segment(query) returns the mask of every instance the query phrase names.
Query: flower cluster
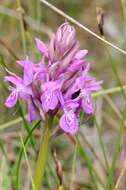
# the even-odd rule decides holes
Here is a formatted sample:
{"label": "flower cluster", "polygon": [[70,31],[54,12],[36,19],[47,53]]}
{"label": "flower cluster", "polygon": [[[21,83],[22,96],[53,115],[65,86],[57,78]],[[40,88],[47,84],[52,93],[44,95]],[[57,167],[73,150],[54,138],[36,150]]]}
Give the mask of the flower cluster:
{"label": "flower cluster", "polygon": [[90,64],[84,59],[88,52],[87,50],[79,50],[79,43],[76,38],[76,32],[74,27],[67,22],[65,22],[59,27],[57,31],[52,37],[50,41],[49,45],[47,45],[36,37],[36,44],[37,48],[43,56],[41,61],[38,63],[33,63],[28,57],[24,60],[20,60],[16,62],[23,68],[23,77],[21,78],[13,73],[9,73],[10,75],[5,77],[5,81],[8,81],[13,85],[8,87],[11,93],[4,104],[8,107],[12,107],[17,103],[18,98],[22,98],[27,102],[28,108],[28,117],[29,123],[36,119],[44,118],[45,114],[51,113],[55,114],[58,112],[62,113],[59,123],[60,128],[68,134],[75,135],[78,129],[79,123],[79,114],[82,109],[85,113],[90,114],[94,114],[94,108],[92,100],[91,93],[95,91],[99,91],[101,89],[100,84],[101,86],[102,81],[96,81],[95,78],[89,75]]}

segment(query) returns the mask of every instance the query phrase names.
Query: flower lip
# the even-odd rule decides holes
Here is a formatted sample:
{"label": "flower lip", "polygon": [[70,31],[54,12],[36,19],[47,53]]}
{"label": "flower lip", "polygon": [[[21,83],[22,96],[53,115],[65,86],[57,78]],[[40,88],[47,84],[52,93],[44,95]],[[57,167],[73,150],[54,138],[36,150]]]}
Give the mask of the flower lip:
{"label": "flower lip", "polygon": [[67,133],[69,133],[71,135],[75,135],[78,129],[78,120],[75,113],[71,110],[69,111],[64,113],[62,117],[60,119],[60,125],[61,129]]}

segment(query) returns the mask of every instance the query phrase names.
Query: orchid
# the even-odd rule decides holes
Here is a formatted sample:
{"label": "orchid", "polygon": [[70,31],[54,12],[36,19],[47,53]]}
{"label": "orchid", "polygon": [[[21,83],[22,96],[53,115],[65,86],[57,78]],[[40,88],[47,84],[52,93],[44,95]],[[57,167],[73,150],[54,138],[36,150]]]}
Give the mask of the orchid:
{"label": "orchid", "polygon": [[12,73],[8,76],[5,77],[5,81],[8,81],[13,85],[8,87],[11,93],[4,104],[8,107],[13,107],[16,103],[19,97],[25,100],[28,106],[28,118],[29,122],[33,121],[33,120],[42,118],[43,121],[45,116],[51,113],[55,115],[60,112],[59,124],[60,128],[65,132],[71,135],[75,135],[77,133],[79,126],[79,114],[82,109],[86,114],[93,114],[95,109],[92,98],[92,92],[100,91],[101,87],[102,81],[96,81],[96,79],[89,74],[90,64],[84,59],[88,52],[87,50],[81,50],[79,43],[76,38],[76,33],[75,28],[66,21],[66,22],[61,25],[51,39],[49,45],[47,45],[42,41],[36,37],[36,46],[39,51],[42,55],[42,60],[38,63],[33,63],[28,57],[24,60],[20,60],[16,62],[22,67],[24,73],[22,78]]}

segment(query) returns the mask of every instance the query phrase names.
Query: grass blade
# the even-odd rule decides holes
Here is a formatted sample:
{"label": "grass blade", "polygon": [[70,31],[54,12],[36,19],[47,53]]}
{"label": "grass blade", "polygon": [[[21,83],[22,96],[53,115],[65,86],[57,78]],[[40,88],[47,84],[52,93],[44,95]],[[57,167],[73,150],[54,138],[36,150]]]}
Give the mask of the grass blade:
{"label": "grass blade", "polygon": [[[20,183],[19,178],[20,174],[21,162],[23,154],[23,147],[21,147],[18,160],[17,159],[16,168],[16,181],[15,185],[16,183],[15,187],[16,185],[16,190],[19,190],[20,188]],[[38,121],[33,127],[30,131],[24,142],[24,143],[25,149],[27,145],[30,139],[30,138],[34,131],[39,125],[41,121]]]}
{"label": "grass blade", "polygon": [[23,149],[25,158],[27,163],[29,175],[31,180],[32,188],[34,190],[35,190],[35,188],[34,181],[33,181],[31,169],[28,158],[26,151],[26,150],[23,140],[22,136],[20,136],[21,138],[21,142]]}

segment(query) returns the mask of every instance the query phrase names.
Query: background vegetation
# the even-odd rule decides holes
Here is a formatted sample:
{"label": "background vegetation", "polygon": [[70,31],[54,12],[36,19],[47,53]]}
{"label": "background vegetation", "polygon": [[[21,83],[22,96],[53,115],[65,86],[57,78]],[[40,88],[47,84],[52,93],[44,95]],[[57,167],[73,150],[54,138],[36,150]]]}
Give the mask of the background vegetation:
{"label": "background vegetation", "polygon": [[[118,51],[111,48],[107,45],[94,37],[77,26],[76,25],[77,35],[81,45],[81,48],[88,49],[89,53],[87,58],[92,64],[92,74],[100,80],[104,80],[103,87],[105,89],[111,88],[114,92],[108,95],[102,94],[95,97],[96,103],[96,112],[94,118],[85,118],[82,114],[82,124],[80,128],[76,143],[72,140],[68,138],[65,134],[53,139],[46,168],[44,179],[43,189],[48,190],[54,190],[59,188],[59,179],[55,168],[57,163],[55,159],[54,149],[57,152],[56,157],[59,161],[62,167],[63,177],[63,185],[64,189],[77,190],[96,189],[115,190],[117,189],[122,190],[126,190],[126,177],[125,175],[126,163],[126,97],[125,90],[114,91],[115,87],[125,85],[126,77],[126,63],[125,61],[126,55]],[[6,75],[5,66],[13,72],[21,74],[21,69],[15,64],[15,60],[23,58],[27,55],[34,60],[38,60],[40,57],[36,50],[34,41],[35,37],[39,37],[46,42],[50,36],[63,21],[64,23],[64,18],[38,0],[19,0],[15,1],[11,0],[0,0],[0,90],[0,190],[18,190],[17,187],[24,190],[31,189],[32,175],[34,172],[36,157],[42,132],[42,128],[39,123],[28,124],[25,118],[26,114],[25,106],[22,102],[12,109],[5,109],[4,102],[8,94],[7,86],[3,81],[4,76]],[[51,3],[81,23],[100,35],[98,28],[96,12],[96,7],[102,7],[104,12],[104,34],[105,38],[123,49],[126,49],[126,0],[50,0]],[[29,132],[35,128],[33,133]],[[20,180],[17,180],[18,176]]]}

